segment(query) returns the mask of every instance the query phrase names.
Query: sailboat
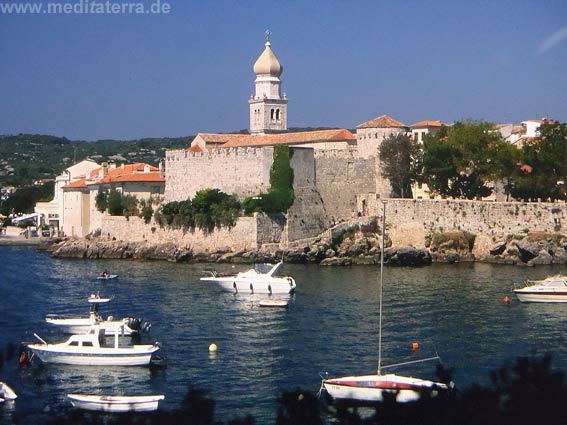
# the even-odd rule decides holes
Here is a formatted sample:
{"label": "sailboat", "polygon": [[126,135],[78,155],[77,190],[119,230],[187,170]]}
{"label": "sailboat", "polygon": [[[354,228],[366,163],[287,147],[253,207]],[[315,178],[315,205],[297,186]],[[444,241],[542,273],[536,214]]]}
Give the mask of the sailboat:
{"label": "sailboat", "polygon": [[380,270],[379,305],[379,332],[378,355],[378,366],[376,374],[357,376],[350,376],[335,378],[330,378],[322,374],[322,387],[334,400],[347,400],[360,403],[369,402],[378,402],[384,400],[385,395],[394,395],[397,402],[411,402],[419,399],[424,392],[434,395],[441,391],[445,391],[449,388],[446,384],[418,378],[403,376],[391,373],[383,374],[383,369],[425,361],[438,359],[438,356],[386,366],[382,366],[382,300],[384,253],[384,246],[386,202],[383,202],[381,255]]}

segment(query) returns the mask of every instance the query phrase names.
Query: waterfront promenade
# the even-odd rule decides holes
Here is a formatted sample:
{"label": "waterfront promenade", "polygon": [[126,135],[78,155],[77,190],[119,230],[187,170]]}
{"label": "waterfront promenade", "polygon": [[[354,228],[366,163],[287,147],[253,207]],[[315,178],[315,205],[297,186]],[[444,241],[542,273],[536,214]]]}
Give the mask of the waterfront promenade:
{"label": "waterfront promenade", "polygon": [[15,226],[7,226],[5,233],[0,234],[0,245],[38,245],[50,239],[51,238],[41,237],[40,236],[34,237],[30,237],[26,238],[22,233],[24,229],[19,228]]}

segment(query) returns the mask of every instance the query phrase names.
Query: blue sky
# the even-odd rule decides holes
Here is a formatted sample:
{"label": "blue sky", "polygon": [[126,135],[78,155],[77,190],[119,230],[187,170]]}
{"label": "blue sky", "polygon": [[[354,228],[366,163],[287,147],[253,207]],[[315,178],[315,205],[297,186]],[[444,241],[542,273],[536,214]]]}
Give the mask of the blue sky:
{"label": "blue sky", "polygon": [[[428,119],[449,122],[469,118],[498,122],[514,122],[546,116],[567,123],[567,1],[435,0],[316,1],[304,0],[256,1],[214,0],[202,1],[160,0],[170,5],[170,13],[64,14],[0,13],[0,134],[37,133],[64,136],[74,140],[121,139],[193,135],[199,132],[226,132],[248,128],[248,98],[254,91],[252,65],[264,48],[264,30],[271,29],[272,48],[284,66],[282,85],[288,97],[288,127],[325,126],[350,128],[385,113],[407,124]],[[53,3],[75,3],[88,0],[49,1]],[[138,0],[148,7],[159,0]],[[0,0],[0,3],[25,3],[21,1]]]}

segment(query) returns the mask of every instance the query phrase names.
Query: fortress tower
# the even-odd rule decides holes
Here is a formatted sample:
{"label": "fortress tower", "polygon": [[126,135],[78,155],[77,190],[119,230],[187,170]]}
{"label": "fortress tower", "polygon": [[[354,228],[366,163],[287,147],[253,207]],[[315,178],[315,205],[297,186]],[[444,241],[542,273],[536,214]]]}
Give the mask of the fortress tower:
{"label": "fortress tower", "polygon": [[281,82],[280,78],[283,68],[276,56],[271,48],[270,37],[270,32],[266,30],[266,41],[264,50],[253,66],[253,70],[256,75],[255,84],[255,94],[249,99],[250,111],[250,134],[261,134],[287,131],[287,97],[281,95]]}

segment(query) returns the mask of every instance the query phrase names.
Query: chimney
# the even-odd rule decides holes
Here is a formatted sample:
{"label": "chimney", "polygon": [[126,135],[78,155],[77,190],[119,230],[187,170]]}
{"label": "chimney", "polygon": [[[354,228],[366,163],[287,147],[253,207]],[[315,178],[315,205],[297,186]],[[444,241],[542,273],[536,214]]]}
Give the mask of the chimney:
{"label": "chimney", "polygon": [[159,163],[159,171],[160,177],[165,178],[165,165],[163,160],[162,159]]}
{"label": "chimney", "polygon": [[107,162],[103,162],[102,165],[102,174],[103,178],[107,175],[108,171],[108,164]]}

